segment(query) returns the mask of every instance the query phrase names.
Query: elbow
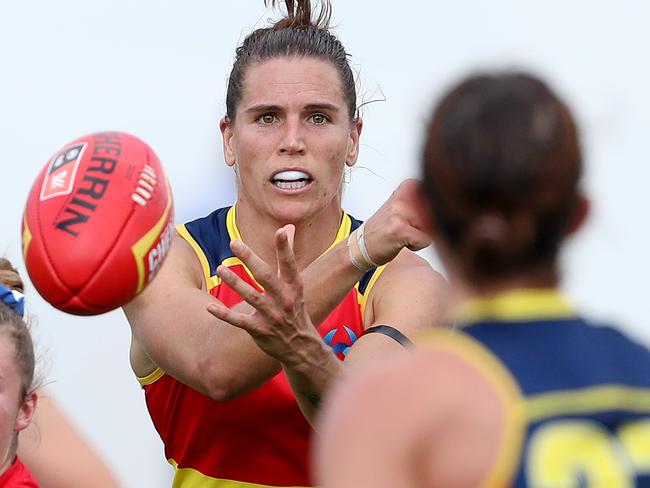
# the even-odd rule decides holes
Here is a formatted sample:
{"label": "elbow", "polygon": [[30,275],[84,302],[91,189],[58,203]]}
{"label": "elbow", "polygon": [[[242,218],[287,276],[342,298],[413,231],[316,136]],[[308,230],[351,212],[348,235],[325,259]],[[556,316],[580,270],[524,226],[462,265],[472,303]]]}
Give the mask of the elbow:
{"label": "elbow", "polygon": [[220,403],[226,402],[235,399],[243,393],[237,387],[237,382],[232,376],[228,374],[227,368],[222,365],[216,364],[214,360],[205,359],[197,361],[195,376],[198,380],[204,393],[212,399]]}
{"label": "elbow", "polygon": [[214,381],[210,386],[208,392],[208,396],[213,400],[217,402],[222,403],[227,402],[236,398],[240,396],[240,392],[236,391],[237,390],[223,381]]}

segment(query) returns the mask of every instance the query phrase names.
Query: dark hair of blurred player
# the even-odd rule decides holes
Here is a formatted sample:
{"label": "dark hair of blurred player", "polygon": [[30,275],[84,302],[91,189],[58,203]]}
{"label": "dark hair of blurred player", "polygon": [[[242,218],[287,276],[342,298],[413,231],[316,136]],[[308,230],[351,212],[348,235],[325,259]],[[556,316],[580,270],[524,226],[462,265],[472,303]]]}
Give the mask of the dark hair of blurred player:
{"label": "dark hair of blurred player", "polygon": [[650,352],[612,327],[596,326],[579,315],[559,290],[558,250],[566,238],[582,224],[589,208],[579,184],[582,162],[576,126],[568,108],[552,90],[538,78],[524,73],[491,73],[468,77],[450,90],[437,104],[427,130],[422,159],[423,188],[434,244],[448,272],[457,307],[454,318],[458,331],[428,335],[414,354],[350,378],[332,395],[323,420],[317,470],[324,487],[436,487],[515,486],[519,487],[600,486],[647,486],[650,481]]}

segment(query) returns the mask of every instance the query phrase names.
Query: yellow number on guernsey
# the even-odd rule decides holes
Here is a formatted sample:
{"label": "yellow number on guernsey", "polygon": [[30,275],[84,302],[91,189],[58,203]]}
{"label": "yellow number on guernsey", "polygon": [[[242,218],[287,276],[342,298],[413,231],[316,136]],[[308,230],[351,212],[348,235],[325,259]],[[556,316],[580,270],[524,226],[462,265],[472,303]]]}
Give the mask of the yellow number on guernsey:
{"label": "yellow number on guernsey", "polygon": [[[529,486],[544,488],[571,488],[579,486],[600,487],[617,487],[624,488],[633,486],[634,480],[631,464],[615,438],[595,421],[556,421],[540,427],[530,439],[528,457],[526,463],[526,473]],[[637,432],[632,432],[631,436],[636,438]]]}
{"label": "yellow number on guernsey", "polygon": [[636,473],[646,475],[650,474],[650,420],[643,420],[629,423],[621,427],[618,431],[618,436],[625,452],[634,468]]}

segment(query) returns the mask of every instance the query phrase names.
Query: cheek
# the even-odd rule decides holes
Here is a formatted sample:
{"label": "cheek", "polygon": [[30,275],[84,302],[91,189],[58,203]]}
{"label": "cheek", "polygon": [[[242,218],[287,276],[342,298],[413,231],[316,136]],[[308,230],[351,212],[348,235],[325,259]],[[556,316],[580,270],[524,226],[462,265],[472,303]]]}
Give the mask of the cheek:
{"label": "cheek", "polygon": [[342,171],[346,161],[348,145],[348,138],[343,136],[338,136],[334,144],[331,144],[324,148],[323,151],[328,162],[328,167],[333,171],[339,172]]}

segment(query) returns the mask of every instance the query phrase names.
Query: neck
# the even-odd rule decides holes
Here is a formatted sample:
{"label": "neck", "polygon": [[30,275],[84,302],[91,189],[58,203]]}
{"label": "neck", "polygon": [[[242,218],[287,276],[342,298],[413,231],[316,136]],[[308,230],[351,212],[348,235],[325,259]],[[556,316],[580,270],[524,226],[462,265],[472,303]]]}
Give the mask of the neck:
{"label": "neck", "polygon": [[338,201],[336,206],[332,205],[315,214],[299,220],[292,221],[288,219],[273,219],[266,215],[262,216],[252,208],[238,201],[236,209],[236,224],[243,240],[256,254],[266,262],[274,267],[276,266],[275,239],[275,232],[286,224],[294,224],[296,228],[293,250],[299,270],[304,269],[322,254],[333,242],[340,226],[343,212]]}
{"label": "neck", "polygon": [[7,452],[3,462],[0,465],[0,475],[4,474],[13,464],[16,454],[16,450],[15,443],[13,440],[11,444],[8,448],[8,452]]}
{"label": "neck", "polygon": [[477,285],[475,281],[460,273],[456,273],[450,270],[449,277],[451,288],[451,300],[452,310],[465,303],[474,300],[484,298],[519,289],[553,289],[559,287],[559,279],[557,271],[554,266],[545,266],[538,269],[496,280],[491,280]]}

